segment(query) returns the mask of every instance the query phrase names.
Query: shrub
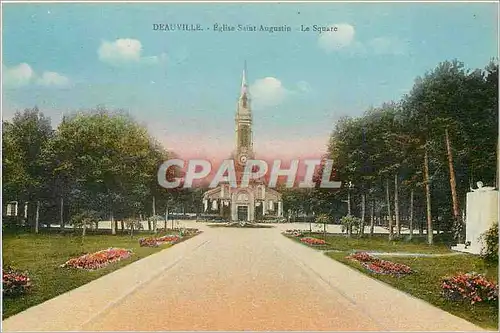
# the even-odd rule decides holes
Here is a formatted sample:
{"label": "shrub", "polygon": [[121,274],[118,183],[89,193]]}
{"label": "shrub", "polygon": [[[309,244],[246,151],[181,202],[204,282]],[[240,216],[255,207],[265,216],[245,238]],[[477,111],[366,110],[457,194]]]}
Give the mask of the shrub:
{"label": "shrub", "polygon": [[96,225],[99,221],[100,220],[98,212],[93,210],[83,210],[83,211],[77,214],[72,216],[69,223],[76,227],[82,229],[82,236],[85,236],[85,232],[87,228],[91,228]]}
{"label": "shrub", "polygon": [[485,261],[490,262],[497,263],[498,259],[499,245],[498,223],[494,223],[492,227],[482,235],[482,239],[485,245],[482,251],[481,255]]}
{"label": "shrub", "polygon": [[12,267],[8,267],[3,269],[3,294],[6,296],[15,296],[24,294],[30,289],[31,285],[31,280],[27,274],[14,269]]}
{"label": "shrub", "polygon": [[345,215],[347,216],[343,216],[340,220],[341,225],[342,223],[342,232],[346,231],[350,235],[353,230],[353,229],[357,230],[361,223],[361,219],[351,215]]}
{"label": "shrub", "polygon": [[317,216],[316,219],[315,223],[320,224],[327,224],[331,223],[332,219],[331,218],[328,214],[321,214]]}
{"label": "shrub", "polygon": [[456,301],[465,299],[470,301],[472,305],[479,302],[497,301],[498,297],[498,286],[493,282],[487,280],[483,275],[473,272],[472,273],[460,274],[456,276],[443,278],[442,286],[443,292],[443,296],[447,299]]}

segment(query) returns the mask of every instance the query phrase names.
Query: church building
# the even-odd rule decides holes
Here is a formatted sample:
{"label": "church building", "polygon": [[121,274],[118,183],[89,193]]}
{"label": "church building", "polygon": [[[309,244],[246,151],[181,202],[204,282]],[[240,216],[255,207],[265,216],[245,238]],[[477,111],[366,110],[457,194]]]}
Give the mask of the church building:
{"label": "church building", "polygon": [[263,180],[251,180],[247,187],[241,187],[239,186],[247,161],[255,158],[253,147],[252,115],[249,91],[246,79],[246,71],[244,68],[243,72],[240,96],[238,101],[235,121],[236,143],[232,158],[235,162],[235,167],[236,175],[238,180],[236,188],[231,186],[228,182],[221,182],[218,187],[211,189],[204,193],[203,197],[204,209],[206,213],[217,213],[222,217],[230,221],[242,221],[252,223],[275,217],[279,218],[283,217],[283,208],[282,197],[280,193],[274,189],[268,188]]}

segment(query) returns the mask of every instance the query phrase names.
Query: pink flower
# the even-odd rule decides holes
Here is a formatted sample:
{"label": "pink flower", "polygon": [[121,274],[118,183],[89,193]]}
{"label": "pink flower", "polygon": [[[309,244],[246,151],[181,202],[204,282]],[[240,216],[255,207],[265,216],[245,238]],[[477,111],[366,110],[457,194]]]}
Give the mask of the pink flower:
{"label": "pink flower", "polygon": [[393,275],[398,276],[404,275],[412,273],[412,271],[410,267],[403,264],[391,262],[374,257],[365,252],[357,252],[345,258],[360,262],[363,267],[374,273],[381,274]]}
{"label": "pink flower", "polygon": [[444,278],[442,284],[443,296],[449,299],[468,299],[473,304],[480,302],[496,300],[498,299],[498,285],[486,279],[483,275],[472,272],[473,273],[461,274],[451,277]]}
{"label": "pink flower", "polygon": [[131,256],[132,252],[129,250],[117,248],[111,248],[109,249],[100,251],[90,254],[86,254],[79,257],[68,260],[65,264],[61,265],[61,267],[70,267],[84,269],[89,270],[93,270],[105,267],[110,263],[122,260],[127,258]]}
{"label": "pink flower", "polygon": [[306,238],[301,238],[300,241],[307,244],[312,245],[324,245],[327,243],[324,240],[318,239],[311,237],[304,237]]}

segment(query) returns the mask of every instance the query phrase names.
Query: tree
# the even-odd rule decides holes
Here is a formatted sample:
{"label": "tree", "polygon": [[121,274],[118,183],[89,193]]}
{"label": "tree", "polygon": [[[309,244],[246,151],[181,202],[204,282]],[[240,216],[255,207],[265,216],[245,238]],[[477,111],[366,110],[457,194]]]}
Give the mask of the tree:
{"label": "tree", "polygon": [[[389,236],[392,240],[393,215],[395,216],[396,236],[399,236],[404,221],[401,212],[406,209],[411,238],[413,234],[414,222],[426,220],[429,244],[433,242],[433,230],[449,233],[461,225],[456,222],[460,214],[460,199],[465,197],[471,183],[479,178],[493,184],[497,175],[498,127],[498,64],[492,61],[483,69],[467,70],[461,62],[455,60],[440,63],[432,70],[417,78],[411,91],[399,101],[383,103],[380,107],[371,108],[358,118],[343,117],[337,122],[328,142],[327,158],[334,160],[335,176],[339,180],[356,184],[354,189],[344,187],[338,191],[328,193],[317,189],[313,190],[313,201],[324,207],[332,206],[329,202],[344,200],[348,196],[348,214],[361,216],[362,225],[366,214],[366,201],[371,202],[371,230],[373,230],[373,213],[385,210],[388,218]],[[395,184],[393,192],[390,184]],[[391,193],[395,199],[391,203]]]}
{"label": "tree", "polygon": [[155,184],[157,168],[167,156],[166,152],[148,133],[146,129],[122,111],[112,111],[99,107],[89,112],[79,112],[64,118],[51,142],[48,159],[52,163],[53,177],[65,185],[59,194],[67,197],[75,212],[87,209],[99,209],[99,213],[104,216],[112,216],[122,221],[128,217],[138,216],[144,213],[154,194],[160,196],[159,185]]}
{"label": "tree", "polygon": [[82,240],[83,242],[85,235],[86,237],[86,229],[90,228],[96,224],[99,221],[100,217],[98,212],[93,210],[85,210],[81,212],[72,216],[70,223],[76,228],[81,228],[82,230]]}
{"label": "tree", "polygon": [[17,200],[21,202],[34,202],[46,196],[51,191],[48,187],[48,175],[43,164],[43,152],[47,145],[53,134],[50,119],[44,116],[36,106],[32,109],[26,109],[22,112],[16,112],[11,122],[3,121],[2,142],[3,155],[2,172],[3,183],[2,190],[4,199]]}

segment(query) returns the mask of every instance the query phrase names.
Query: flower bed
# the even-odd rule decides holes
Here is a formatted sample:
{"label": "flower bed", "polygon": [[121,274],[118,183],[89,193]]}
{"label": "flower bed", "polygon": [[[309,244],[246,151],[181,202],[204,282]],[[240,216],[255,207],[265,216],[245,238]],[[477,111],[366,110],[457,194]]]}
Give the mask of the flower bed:
{"label": "flower bed", "polygon": [[380,259],[378,259],[372,256],[365,252],[355,252],[355,253],[350,255],[348,258],[351,259],[361,262],[372,262]]}
{"label": "flower bed", "polygon": [[128,258],[132,255],[132,251],[124,249],[118,248],[110,248],[108,249],[89,254],[86,254],[79,257],[68,260],[65,264],[61,265],[61,267],[69,267],[82,269],[89,270],[94,270],[102,268],[113,262],[116,262]]}
{"label": "flower bed", "polygon": [[498,298],[498,285],[486,279],[483,275],[473,272],[471,273],[455,275],[457,276],[443,278],[442,286],[443,292],[443,296],[447,299],[455,301],[461,300],[465,300],[469,301],[473,304],[481,302],[496,301]]}
{"label": "flower bed", "polygon": [[3,269],[3,294],[6,296],[15,296],[25,294],[29,290],[31,286],[31,282],[29,276],[25,273],[15,270],[10,267],[6,267],[8,268]]}
{"label": "flower bed", "polygon": [[302,237],[304,232],[305,231],[295,229],[293,230],[287,230],[284,232],[283,233],[284,235],[296,237]]}
{"label": "flower bed", "polygon": [[365,268],[370,271],[377,274],[391,275],[396,276],[401,276],[413,273],[409,266],[402,264],[384,260],[374,257],[365,252],[357,252],[347,257],[349,259],[357,261]]}
{"label": "flower bed", "polygon": [[167,235],[165,236],[164,236],[157,238],[157,242],[160,244],[166,243],[170,243],[173,244],[179,241],[183,237],[176,235]]}
{"label": "flower bed", "polygon": [[155,238],[151,237],[147,238],[143,238],[139,239],[139,243],[141,247],[157,247],[158,245],[158,243]]}
{"label": "flower bed", "polygon": [[147,238],[143,238],[139,240],[139,243],[141,247],[156,247],[163,244],[167,243],[174,244],[178,242],[182,239],[182,237],[177,235],[168,235],[156,238],[152,237]]}
{"label": "flower bed", "polygon": [[196,235],[202,232],[198,229],[194,228],[185,228],[187,229],[182,229],[180,232],[181,237],[190,236]]}
{"label": "flower bed", "polygon": [[323,240],[311,237],[303,237],[305,238],[301,238],[300,241],[309,245],[326,245],[326,242]]}

